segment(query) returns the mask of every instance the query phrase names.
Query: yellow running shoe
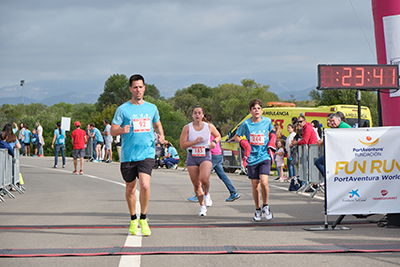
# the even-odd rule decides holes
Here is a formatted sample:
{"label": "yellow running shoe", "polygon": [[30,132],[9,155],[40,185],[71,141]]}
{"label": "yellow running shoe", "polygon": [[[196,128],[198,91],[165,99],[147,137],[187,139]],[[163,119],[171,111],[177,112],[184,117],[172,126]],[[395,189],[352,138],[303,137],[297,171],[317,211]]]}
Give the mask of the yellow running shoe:
{"label": "yellow running shoe", "polygon": [[138,231],[138,221],[136,218],[135,220],[131,220],[131,225],[130,223],[129,231],[132,235],[136,235]]}
{"label": "yellow running shoe", "polygon": [[139,223],[142,233],[146,236],[147,236],[151,235],[151,231],[148,224],[148,219],[141,219],[140,218]]}

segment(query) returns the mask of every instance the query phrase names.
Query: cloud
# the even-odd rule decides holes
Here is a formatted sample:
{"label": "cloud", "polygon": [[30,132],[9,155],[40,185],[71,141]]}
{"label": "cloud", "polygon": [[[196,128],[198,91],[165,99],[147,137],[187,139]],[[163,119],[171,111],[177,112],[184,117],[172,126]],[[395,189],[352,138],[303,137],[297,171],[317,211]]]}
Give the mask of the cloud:
{"label": "cloud", "polygon": [[[76,79],[101,79],[105,81],[111,74],[122,73],[128,76],[134,73],[142,73],[146,76],[160,77],[166,75],[184,76],[197,75],[228,75],[237,74],[252,75],[263,73],[276,77],[285,77],[293,80],[307,76],[310,83],[315,80],[316,65],[320,63],[374,63],[374,59],[364,38],[349,2],[345,0],[333,1],[329,0],[277,1],[273,0],[223,1],[29,1],[18,1],[4,0],[0,13],[0,32],[2,39],[0,46],[0,86],[13,84],[20,79],[30,81]],[[373,28],[370,1],[352,0],[358,15],[373,46]]]}

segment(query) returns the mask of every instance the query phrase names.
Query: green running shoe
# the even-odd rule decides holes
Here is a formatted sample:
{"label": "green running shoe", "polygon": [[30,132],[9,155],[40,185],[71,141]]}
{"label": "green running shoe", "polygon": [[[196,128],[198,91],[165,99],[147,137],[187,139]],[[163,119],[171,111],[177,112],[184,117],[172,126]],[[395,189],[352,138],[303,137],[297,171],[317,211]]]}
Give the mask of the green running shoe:
{"label": "green running shoe", "polygon": [[136,218],[135,220],[131,220],[131,225],[130,223],[129,231],[132,235],[136,235],[138,231],[138,221]]}
{"label": "green running shoe", "polygon": [[151,235],[151,231],[148,224],[148,219],[140,219],[139,222],[140,227],[143,234],[143,235],[147,236]]}

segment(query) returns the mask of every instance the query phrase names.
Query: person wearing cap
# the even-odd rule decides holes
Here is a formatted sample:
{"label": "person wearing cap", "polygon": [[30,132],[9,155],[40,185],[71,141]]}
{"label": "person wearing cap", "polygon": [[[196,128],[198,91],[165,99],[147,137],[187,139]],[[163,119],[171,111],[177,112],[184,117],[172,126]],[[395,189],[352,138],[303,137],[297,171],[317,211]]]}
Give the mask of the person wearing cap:
{"label": "person wearing cap", "polygon": [[73,158],[74,168],[73,174],[78,174],[77,167],[77,159],[79,154],[80,160],[80,169],[79,174],[81,175],[83,174],[83,170],[85,151],[85,145],[87,142],[87,136],[85,131],[81,129],[80,128],[80,124],[81,125],[79,121],[75,121],[74,124],[76,128],[72,133],[71,135],[73,146],[73,150],[72,154]]}

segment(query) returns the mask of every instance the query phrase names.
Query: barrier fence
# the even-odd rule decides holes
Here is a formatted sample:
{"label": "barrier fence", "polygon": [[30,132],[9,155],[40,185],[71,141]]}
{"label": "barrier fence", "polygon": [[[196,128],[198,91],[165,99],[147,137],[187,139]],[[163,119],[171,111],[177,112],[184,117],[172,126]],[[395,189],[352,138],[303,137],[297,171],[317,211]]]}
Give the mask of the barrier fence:
{"label": "barrier fence", "polygon": [[[320,191],[324,194],[324,178],[314,164],[315,161],[320,157],[324,155],[324,147],[322,146],[318,147],[316,144],[308,145],[302,145],[298,146],[299,163],[298,166],[298,179],[303,182],[302,186],[296,192],[303,192],[309,188],[313,190],[310,196],[314,197],[317,192]],[[316,188],[312,187],[316,184]]]}
{"label": "barrier fence", "polygon": [[10,156],[7,149],[0,149],[0,183],[1,181],[0,188],[0,202],[5,202],[4,196],[7,196],[11,198],[15,198],[14,194],[10,191],[14,189],[17,193],[23,194],[25,189],[21,184],[20,177],[20,153],[18,148],[14,148],[14,157]]}
{"label": "barrier fence", "polygon": [[236,168],[240,170],[238,174],[247,174],[246,170],[243,168],[242,161],[243,155],[242,157],[243,152],[241,147],[240,147],[239,143],[230,143],[231,146],[236,146],[236,150],[232,150],[222,149],[223,161],[223,167],[226,172],[228,172],[232,173],[236,171]]}

